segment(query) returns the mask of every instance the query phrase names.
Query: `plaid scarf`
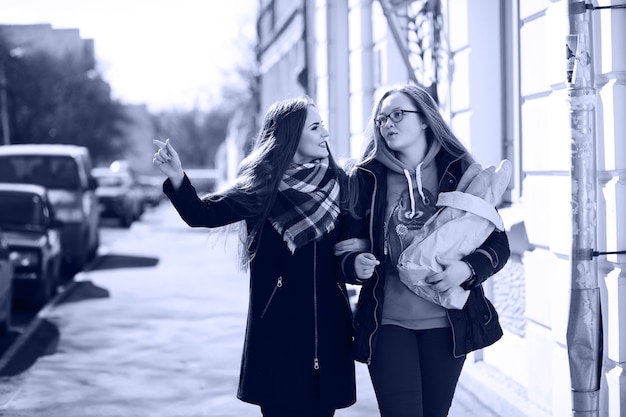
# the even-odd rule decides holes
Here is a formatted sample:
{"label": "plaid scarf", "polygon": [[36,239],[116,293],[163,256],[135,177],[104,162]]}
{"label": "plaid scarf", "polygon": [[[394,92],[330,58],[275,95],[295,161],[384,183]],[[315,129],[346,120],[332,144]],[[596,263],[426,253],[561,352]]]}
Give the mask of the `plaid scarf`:
{"label": "plaid scarf", "polygon": [[288,168],[279,185],[277,197],[268,217],[272,225],[283,238],[292,253],[297,249],[333,230],[339,214],[339,198],[340,188],[336,173],[329,165],[327,158],[319,161],[297,165],[293,165]]}

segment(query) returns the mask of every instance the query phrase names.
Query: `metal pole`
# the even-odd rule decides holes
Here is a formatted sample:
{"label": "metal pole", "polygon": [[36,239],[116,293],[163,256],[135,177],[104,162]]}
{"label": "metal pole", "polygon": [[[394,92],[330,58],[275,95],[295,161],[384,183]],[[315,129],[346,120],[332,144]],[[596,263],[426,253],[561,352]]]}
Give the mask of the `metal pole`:
{"label": "metal pole", "polygon": [[7,85],[6,75],[4,65],[2,62],[2,58],[0,58],[0,122],[2,125],[2,133],[3,141],[4,145],[10,145],[10,131],[8,114]]}
{"label": "metal pole", "polygon": [[567,342],[572,394],[572,416],[599,416],[599,398],[602,352],[602,337],[600,295],[597,277],[597,264],[593,253],[596,246],[597,212],[597,188],[595,126],[596,93],[594,83],[592,40],[591,33],[591,13],[585,2],[569,0],[568,8],[569,34],[567,38],[567,66],[568,98],[570,109],[571,155],[571,201],[572,229],[570,306],[567,333]]}

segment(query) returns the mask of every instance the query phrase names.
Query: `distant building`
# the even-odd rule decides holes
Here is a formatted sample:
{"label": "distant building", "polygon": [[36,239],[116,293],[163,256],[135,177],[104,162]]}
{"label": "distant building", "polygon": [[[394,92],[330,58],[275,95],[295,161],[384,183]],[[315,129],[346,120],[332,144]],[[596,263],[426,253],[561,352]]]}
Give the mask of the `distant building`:
{"label": "distant building", "polygon": [[73,59],[83,63],[85,71],[94,69],[96,64],[94,46],[94,40],[81,38],[79,29],[55,29],[49,24],[30,24],[28,25],[0,25],[0,35],[7,43],[8,47],[17,54],[45,53],[59,59]]}
{"label": "distant building", "polygon": [[350,76],[348,66],[347,9],[343,1],[336,2],[301,0],[286,1],[262,0],[259,3],[257,56],[260,68],[260,112],[265,112],[274,101],[305,94],[313,98],[330,133],[330,145],[338,159],[350,154],[349,106],[349,97],[348,93]]}

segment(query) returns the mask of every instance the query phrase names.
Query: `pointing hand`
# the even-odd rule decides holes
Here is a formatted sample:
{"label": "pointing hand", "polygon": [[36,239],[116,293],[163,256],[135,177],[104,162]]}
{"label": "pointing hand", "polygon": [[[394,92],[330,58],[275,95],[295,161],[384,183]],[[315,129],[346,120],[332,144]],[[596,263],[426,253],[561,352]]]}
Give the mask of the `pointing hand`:
{"label": "pointing hand", "polygon": [[164,142],[157,140],[153,140],[153,143],[159,148],[154,155],[153,160],[153,164],[170,179],[175,189],[179,188],[184,177],[184,173],[180,159],[178,154],[171,144],[169,138]]}

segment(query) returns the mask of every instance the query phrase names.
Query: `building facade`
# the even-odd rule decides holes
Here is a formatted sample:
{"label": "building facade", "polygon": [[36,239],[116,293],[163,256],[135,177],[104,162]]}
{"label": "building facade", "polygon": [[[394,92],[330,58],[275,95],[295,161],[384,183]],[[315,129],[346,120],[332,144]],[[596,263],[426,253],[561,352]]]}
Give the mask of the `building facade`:
{"label": "building facade", "polygon": [[[567,332],[571,323],[572,265],[572,243],[579,230],[572,227],[574,214],[572,157],[576,143],[571,131],[572,103],[568,78],[568,17],[582,4],[590,18],[592,43],[586,54],[592,63],[591,82],[594,87],[592,149],[587,149],[597,166],[590,187],[597,198],[593,201],[591,224],[582,225],[594,232],[597,245],[592,265],[601,307],[600,387],[590,398],[599,408],[587,415],[626,417],[626,255],[601,253],[626,251],[626,91],[626,9],[622,0],[606,0],[585,9],[584,3],[564,0],[485,0],[473,3],[468,0],[415,1],[363,0],[259,1],[259,47],[261,106],[263,112],[275,100],[304,93],[314,97],[329,128],[334,153],[345,158],[359,154],[371,108],[381,88],[392,84],[416,80],[437,93],[443,112],[455,132],[483,166],[496,165],[505,157],[513,162],[515,171],[501,211],[512,246],[512,259],[501,273],[489,280],[487,291],[497,308],[506,334],[500,342],[469,356],[460,381],[501,416],[568,416],[581,405],[572,401],[571,370]],[[436,54],[410,46],[425,31]],[[437,19],[411,26],[424,8],[433,6]]]}

